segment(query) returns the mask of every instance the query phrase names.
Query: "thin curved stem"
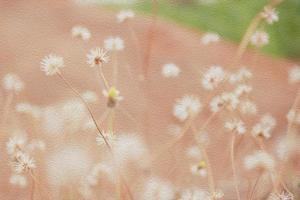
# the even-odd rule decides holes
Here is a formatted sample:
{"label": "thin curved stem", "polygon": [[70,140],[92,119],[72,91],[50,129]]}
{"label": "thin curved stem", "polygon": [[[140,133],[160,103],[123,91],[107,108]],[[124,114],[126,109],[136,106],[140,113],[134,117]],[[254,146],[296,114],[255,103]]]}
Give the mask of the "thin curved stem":
{"label": "thin curved stem", "polygon": [[103,139],[107,147],[112,154],[112,149],[110,145],[104,135],[97,123],[95,118],[91,110],[89,105],[88,104],[83,98],[78,91],[74,88],[73,87],[68,81],[61,73],[57,73],[57,74],[63,81],[71,90],[84,104],[88,111],[99,133]]}
{"label": "thin curved stem", "polygon": [[101,65],[97,67],[98,71],[98,73],[103,82],[106,89],[109,90],[110,87],[107,80],[104,75],[103,70],[103,69],[102,65]]}

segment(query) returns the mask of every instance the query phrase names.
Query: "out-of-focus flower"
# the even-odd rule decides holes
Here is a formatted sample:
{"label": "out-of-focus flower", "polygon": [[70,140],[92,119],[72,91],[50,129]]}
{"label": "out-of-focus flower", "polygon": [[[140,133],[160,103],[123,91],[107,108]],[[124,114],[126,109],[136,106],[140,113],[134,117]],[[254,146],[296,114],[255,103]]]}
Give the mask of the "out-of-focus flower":
{"label": "out-of-focus flower", "polygon": [[264,18],[268,24],[273,24],[273,23],[278,21],[279,20],[278,13],[275,9],[270,7],[266,6],[261,14],[262,18]]}
{"label": "out-of-focus flower", "polygon": [[230,74],[229,79],[229,83],[234,84],[242,82],[247,80],[251,78],[252,78],[253,75],[251,71],[245,67],[241,67],[243,68],[240,68],[237,72]]}
{"label": "out-of-focus flower", "polygon": [[158,178],[151,178],[145,183],[144,190],[141,195],[141,200],[173,200],[175,196],[175,192],[172,186],[169,182],[162,180]]}
{"label": "out-of-focus flower", "polygon": [[121,23],[127,20],[128,19],[130,19],[134,17],[135,15],[135,13],[131,10],[124,10],[120,11],[117,15],[117,19],[119,23]]}
{"label": "out-of-focus flower", "polygon": [[288,72],[288,80],[290,84],[299,83],[300,81],[300,66],[293,66]]}
{"label": "out-of-focus flower", "polygon": [[87,27],[79,26],[74,26],[71,31],[72,36],[75,37],[81,38],[82,40],[86,40],[85,41],[90,39],[91,38],[91,34],[89,30],[90,29],[85,28]]}
{"label": "out-of-focus flower", "polygon": [[27,178],[23,175],[18,174],[15,174],[11,175],[11,176],[9,180],[10,184],[21,187],[22,188],[26,187],[28,183],[27,180]]}
{"label": "out-of-focus flower", "polygon": [[216,112],[220,111],[221,108],[225,108],[229,110],[235,110],[237,107],[239,103],[239,99],[237,97],[234,93],[225,92],[213,98],[210,103],[210,108],[212,112]]}
{"label": "out-of-focus flower", "polygon": [[239,134],[244,134],[246,131],[245,123],[242,120],[238,119],[233,119],[230,121],[225,122],[225,123],[224,127],[230,131],[235,132]]}
{"label": "out-of-focus flower", "polygon": [[119,101],[123,100],[123,98],[124,97],[120,96],[120,91],[118,90],[113,86],[112,87],[111,86],[107,92],[107,90],[103,90],[103,94],[107,99],[107,106],[112,108],[116,106]]}
{"label": "out-of-focus flower", "polygon": [[268,114],[267,114],[263,116],[257,124],[256,123],[252,129],[252,135],[255,137],[262,137],[266,139],[267,139],[271,137],[271,133],[274,128],[276,124],[276,121],[274,117]]}
{"label": "out-of-focus flower", "polygon": [[174,116],[178,118],[180,121],[184,121],[185,120],[189,117],[193,117],[194,116],[200,112],[202,108],[202,104],[198,98],[194,96],[189,96],[187,95],[177,101],[174,107],[173,112]]}
{"label": "out-of-focus flower", "polygon": [[97,102],[98,98],[97,94],[95,92],[88,90],[82,93],[82,98],[88,103],[93,103]]}
{"label": "out-of-focus flower", "polygon": [[172,63],[168,63],[168,64],[163,65],[162,70],[161,72],[164,77],[169,78],[173,77],[177,77],[181,71],[179,67],[176,65]]}
{"label": "out-of-focus flower", "polygon": [[104,41],[104,46],[106,50],[113,51],[120,51],[124,49],[125,48],[124,43],[124,41],[119,37],[110,37]]}
{"label": "out-of-focus flower", "polygon": [[253,115],[257,113],[257,107],[255,103],[249,100],[245,100],[247,101],[241,101],[239,105],[239,109],[242,114],[246,114]]}
{"label": "out-of-focus flower", "polygon": [[273,158],[267,153],[263,151],[255,151],[253,154],[246,156],[244,161],[244,165],[247,170],[251,170],[257,168],[265,169],[268,170],[272,171],[273,170],[275,166],[275,162]]}
{"label": "out-of-focus flower", "polygon": [[180,198],[177,200],[209,200],[211,199],[209,194],[210,193],[204,190],[194,189],[185,189],[182,193],[181,191]]}
{"label": "out-of-focus flower", "polygon": [[203,35],[201,39],[202,44],[207,45],[213,43],[219,42],[220,40],[220,36],[216,33],[207,33]]}
{"label": "out-of-focus flower", "polygon": [[204,177],[208,176],[207,175],[207,165],[205,161],[203,160],[202,159],[199,163],[192,165],[190,169],[191,169],[191,173],[194,175]]}
{"label": "out-of-focus flower", "polygon": [[47,56],[41,61],[41,70],[48,76],[54,75],[58,73],[60,73],[60,68],[63,68],[64,66],[64,61],[62,57],[54,55],[55,54],[51,54]]}
{"label": "out-of-focus flower", "polygon": [[252,35],[251,40],[251,44],[255,46],[260,47],[267,45],[269,42],[269,35],[264,31],[257,31]]}
{"label": "out-of-focus flower", "polygon": [[24,84],[22,80],[20,79],[18,75],[11,73],[9,73],[5,75],[3,79],[3,88],[6,90],[16,92],[16,93],[22,91],[24,88]]}
{"label": "out-of-focus flower", "polygon": [[205,73],[203,76],[202,81],[202,87],[207,90],[212,90],[218,86],[224,79],[225,77],[225,73],[222,67],[220,66],[211,66]]}

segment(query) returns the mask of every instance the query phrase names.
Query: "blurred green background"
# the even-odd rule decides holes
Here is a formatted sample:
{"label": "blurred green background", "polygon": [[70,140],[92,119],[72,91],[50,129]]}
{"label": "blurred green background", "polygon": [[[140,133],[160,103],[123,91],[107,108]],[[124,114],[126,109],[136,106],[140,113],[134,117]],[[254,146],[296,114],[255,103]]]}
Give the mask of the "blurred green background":
{"label": "blurred green background", "polygon": [[[157,0],[158,4],[158,14],[159,16],[202,31],[210,31],[218,33],[224,38],[235,42],[239,42],[253,17],[264,7],[268,1],[266,0]],[[286,57],[291,58],[296,60],[300,60],[300,0],[286,0],[278,7],[279,17],[279,22],[266,26],[266,29],[270,36],[270,43],[261,50],[274,56]],[[137,0],[136,3],[128,7],[140,13],[149,14],[152,12],[152,0]]]}

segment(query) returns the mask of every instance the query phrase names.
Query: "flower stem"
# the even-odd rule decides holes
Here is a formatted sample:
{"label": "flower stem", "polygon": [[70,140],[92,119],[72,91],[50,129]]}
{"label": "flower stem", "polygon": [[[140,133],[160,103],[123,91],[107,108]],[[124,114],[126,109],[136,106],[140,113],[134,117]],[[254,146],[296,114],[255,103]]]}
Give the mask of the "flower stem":
{"label": "flower stem", "polygon": [[235,161],[234,153],[235,149],[235,143],[236,135],[234,131],[232,137],[230,152],[231,158],[231,163],[232,169],[234,180],[235,189],[237,197],[237,200],[241,200],[240,194],[239,192],[238,183],[236,170]]}
{"label": "flower stem", "polygon": [[73,87],[69,82],[62,74],[63,73],[58,73],[58,75],[63,81],[71,90],[84,104],[88,111],[99,133],[103,139],[107,147],[112,154],[112,149],[110,145],[103,134],[103,133],[98,125],[94,116],[91,110],[89,105],[88,104],[82,97],[78,91],[74,88]]}

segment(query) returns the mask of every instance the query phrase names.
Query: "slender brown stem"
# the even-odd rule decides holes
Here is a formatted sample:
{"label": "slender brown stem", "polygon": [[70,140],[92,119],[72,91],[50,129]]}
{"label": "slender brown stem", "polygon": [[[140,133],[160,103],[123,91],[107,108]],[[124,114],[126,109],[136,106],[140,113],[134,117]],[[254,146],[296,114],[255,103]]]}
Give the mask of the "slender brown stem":
{"label": "slender brown stem", "polygon": [[254,184],[253,188],[251,192],[250,198],[248,199],[252,200],[254,196],[255,191],[260,179],[261,175],[260,173],[256,180]]}
{"label": "slender brown stem", "polygon": [[[58,73],[58,75],[68,87],[72,90],[75,95],[79,97],[86,107],[96,127],[99,133],[105,142],[106,145],[109,151],[112,155],[113,157],[113,153],[112,148],[103,134],[103,133],[98,125],[92,112],[89,106],[85,101],[77,90],[73,88],[73,87],[64,76],[60,73]],[[123,184],[127,187],[127,191],[132,197],[132,195],[128,186],[126,182],[123,182]]]}
{"label": "slender brown stem", "polygon": [[103,82],[106,89],[107,90],[109,90],[110,87],[107,80],[104,75],[103,70],[103,69],[102,65],[100,65],[96,68],[98,69],[98,73]]}
{"label": "slender brown stem", "polygon": [[82,97],[79,92],[75,89],[73,87],[68,81],[62,74],[63,73],[57,73],[57,74],[63,81],[71,90],[84,104],[88,111],[99,133],[103,139],[107,147],[112,154],[112,149],[110,145],[104,135],[97,123],[95,118],[91,110],[89,105],[88,104]]}
{"label": "slender brown stem", "polygon": [[233,131],[232,138],[230,151],[231,159],[231,163],[232,169],[234,180],[235,189],[237,197],[238,200],[241,200],[238,184],[236,168],[235,163],[235,157],[234,155],[235,151],[235,147],[236,133],[234,132]]}

